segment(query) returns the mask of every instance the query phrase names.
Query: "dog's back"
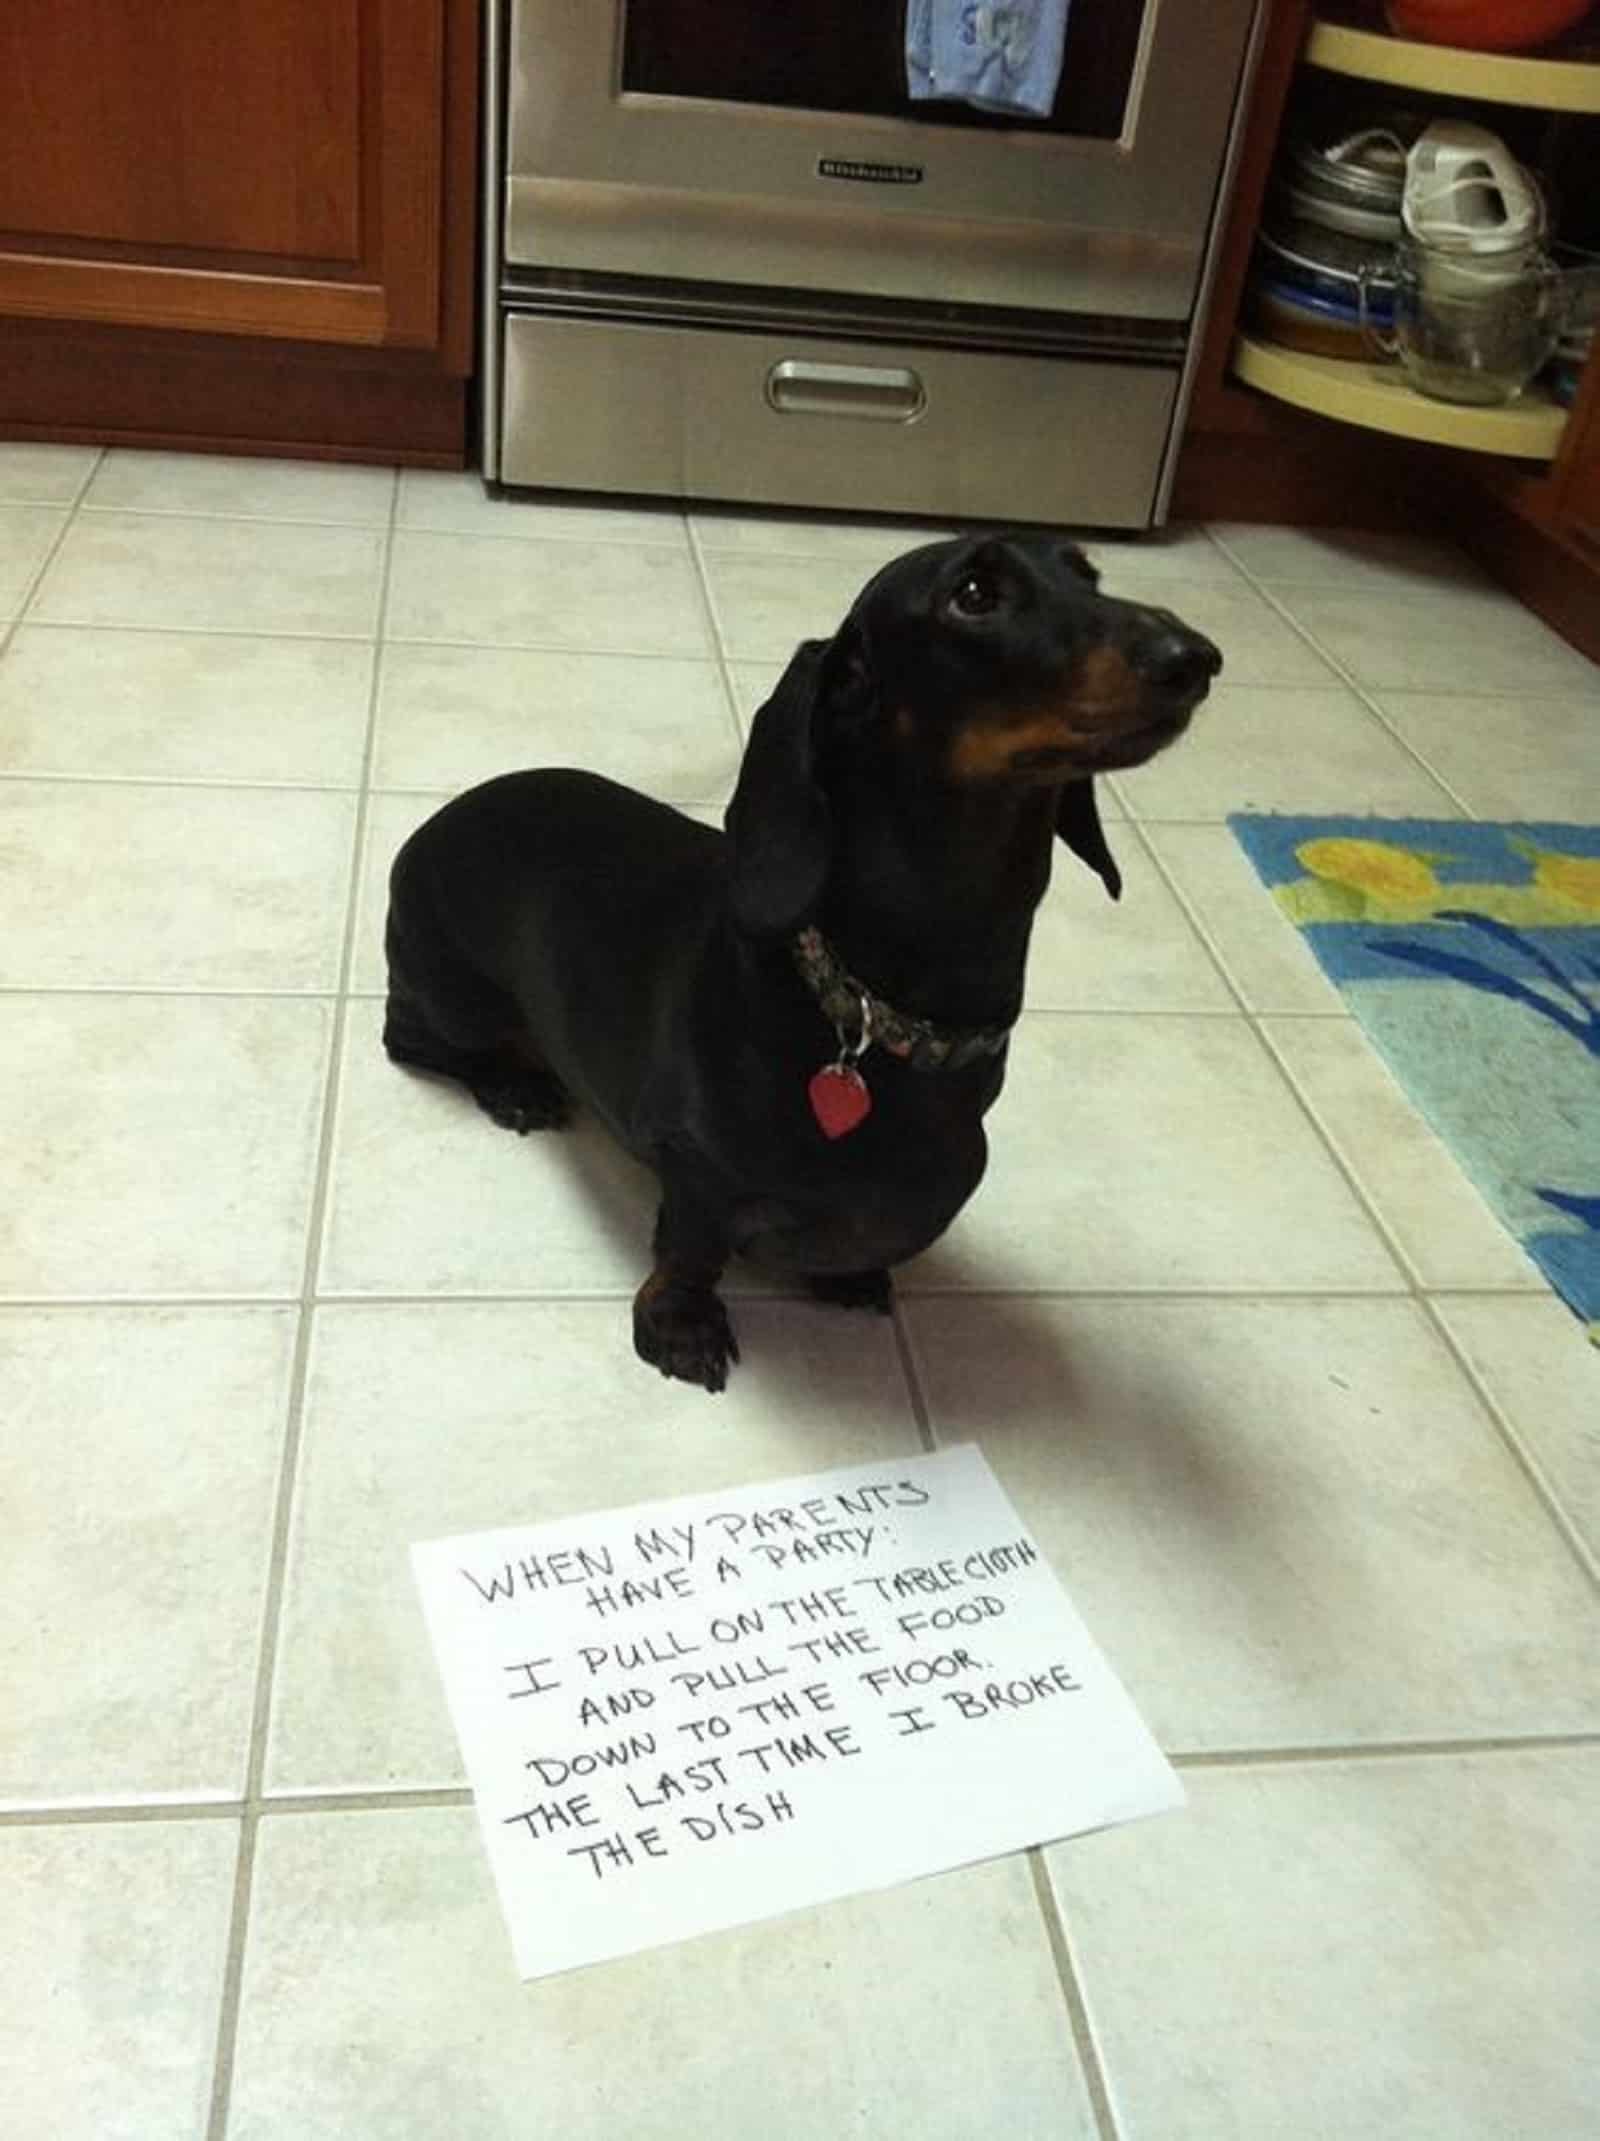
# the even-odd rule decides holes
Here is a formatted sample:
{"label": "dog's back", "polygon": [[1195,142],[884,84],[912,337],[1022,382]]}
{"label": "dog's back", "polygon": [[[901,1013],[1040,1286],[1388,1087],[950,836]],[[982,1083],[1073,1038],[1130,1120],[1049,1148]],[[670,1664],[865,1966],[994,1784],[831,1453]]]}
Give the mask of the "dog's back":
{"label": "dog's back", "polygon": [[686,979],[716,913],[724,836],[665,805],[595,774],[547,768],[501,776],[456,798],[416,831],[401,849],[391,873],[390,959],[429,1025],[459,1048],[493,1050],[513,1031],[536,1034],[543,1063],[606,1119],[614,1134],[632,1144],[640,1083],[668,1024],[682,1015]]}

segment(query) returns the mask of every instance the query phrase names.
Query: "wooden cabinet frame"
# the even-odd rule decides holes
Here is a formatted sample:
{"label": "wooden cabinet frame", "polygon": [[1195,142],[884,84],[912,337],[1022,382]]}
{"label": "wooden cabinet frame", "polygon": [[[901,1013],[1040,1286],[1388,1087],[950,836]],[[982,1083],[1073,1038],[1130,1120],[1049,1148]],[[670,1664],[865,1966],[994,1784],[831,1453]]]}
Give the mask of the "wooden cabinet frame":
{"label": "wooden cabinet frame", "polygon": [[[477,0],[357,0],[359,54],[356,240],[353,259],[281,262],[215,250],[153,258],[136,247],[86,246],[13,232],[0,236],[0,312],[10,316],[357,346],[464,353],[471,302],[448,304],[443,275],[447,153],[459,162],[463,145],[446,141],[464,103],[470,128],[476,98],[460,95],[460,68],[476,69]],[[453,218],[471,232],[471,204],[456,202]],[[447,105],[447,70],[457,76]]]}

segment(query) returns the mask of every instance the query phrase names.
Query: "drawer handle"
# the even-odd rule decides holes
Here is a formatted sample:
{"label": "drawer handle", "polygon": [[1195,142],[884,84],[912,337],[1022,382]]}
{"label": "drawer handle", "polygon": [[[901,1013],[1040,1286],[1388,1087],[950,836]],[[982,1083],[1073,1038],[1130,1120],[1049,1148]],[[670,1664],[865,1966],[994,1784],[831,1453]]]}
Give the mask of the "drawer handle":
{"label": "drawer handle", "polygon": [[907,423],[921,416],[927,405],[926,391],[918,374],[909,368],[869,367],[784,359],[773,365],[766,376],[765,393],[769,405],[780,414],[811,414]]}

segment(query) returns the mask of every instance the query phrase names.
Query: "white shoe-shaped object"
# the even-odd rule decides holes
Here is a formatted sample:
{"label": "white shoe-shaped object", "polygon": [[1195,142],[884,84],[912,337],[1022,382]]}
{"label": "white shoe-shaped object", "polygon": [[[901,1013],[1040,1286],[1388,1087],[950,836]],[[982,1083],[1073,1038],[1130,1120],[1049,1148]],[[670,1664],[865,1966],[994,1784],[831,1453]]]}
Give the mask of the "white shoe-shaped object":
{"label": "white shoe-shaped object", "polygon": [[1409,151],[1401,214],[1406,230],[1421,246],[1476,255],[1525,251],[1541,241],[1545,220],[1544,203],[1534,180],[1493,132],[1465,121],[1446,119],[1430,124]]}

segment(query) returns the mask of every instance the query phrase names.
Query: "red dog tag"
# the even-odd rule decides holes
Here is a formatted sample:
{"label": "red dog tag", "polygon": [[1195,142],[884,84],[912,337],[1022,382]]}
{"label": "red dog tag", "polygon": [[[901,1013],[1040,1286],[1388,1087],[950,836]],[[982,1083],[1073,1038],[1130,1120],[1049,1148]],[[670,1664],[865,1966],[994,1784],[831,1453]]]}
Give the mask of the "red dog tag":
{"label": "red dog tag", "polygon": [[835,1140],[853,1131],[870,1113],[872,1105],[870,1090],[858,1072],[845,1062],[835,1062],[823,1066],[812,1076],[808,1086],[808,1097],[815,1118],[826,1137]]}

